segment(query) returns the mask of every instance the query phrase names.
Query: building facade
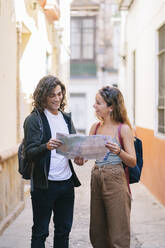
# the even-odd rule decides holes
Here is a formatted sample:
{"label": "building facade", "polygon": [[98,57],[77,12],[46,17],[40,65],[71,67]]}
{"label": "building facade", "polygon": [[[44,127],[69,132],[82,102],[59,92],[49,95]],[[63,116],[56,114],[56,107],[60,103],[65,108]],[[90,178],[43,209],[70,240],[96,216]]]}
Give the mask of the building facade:
{"label": "building facade", "polygon": [[165,67],[165,4],[164,0],[153,0],[151,5],[148,1],[136,0],[132,1],[126,0],[128,1],[118,1],[121,12],[121,35],[122,33],[121,40],[120,55],[121,55],[119,75],[119,86],[124,93],[129,114],[133,124],[136,128],[137,135],[143,140],[144,158],[144,166],[142,176],[142,181],[153,194],[165,205],[165,194],[164,190],[165,178],[165,157],[164,153],[165,145]]}
{"label": "building facade", "polygon": [[94,113],[93,105],[95,101],[95,96],[98,89],[106,85],[118,85],[118,53],[119,49],[120,21],[118,17],[119,12],[115,1],[103,0],[99,1],[87,0],[80,1],[74,0],[71,5],[71,49],[70,72],[71,79],[69,87],[70,97],[70,108],[77,131],[88,135],[90,127],[96,120]]}

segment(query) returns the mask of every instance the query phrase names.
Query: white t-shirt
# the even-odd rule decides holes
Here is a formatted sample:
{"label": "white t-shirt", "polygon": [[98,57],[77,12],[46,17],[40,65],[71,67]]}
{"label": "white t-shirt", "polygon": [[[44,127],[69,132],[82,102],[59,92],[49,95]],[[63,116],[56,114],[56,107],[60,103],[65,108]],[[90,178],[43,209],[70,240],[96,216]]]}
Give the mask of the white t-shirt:
{"label": "white t-shirt", "polygon": [[[50,166],[48,177],[49,180],[59,181],[68,179],[71,177],[72,173],[70,169],[68,159],[61,155],[55,152],[57,151],[55,149],[51,151]],[[58,132],[62,133],[69,134],[68,127],[65,121],[61,112],[57,112],[59,113],[56,115],[53,114],[46,109],[45,108],[44,112],[46,116],[47,117],[51,132],[51,137],[56,139],[56,133]]]}

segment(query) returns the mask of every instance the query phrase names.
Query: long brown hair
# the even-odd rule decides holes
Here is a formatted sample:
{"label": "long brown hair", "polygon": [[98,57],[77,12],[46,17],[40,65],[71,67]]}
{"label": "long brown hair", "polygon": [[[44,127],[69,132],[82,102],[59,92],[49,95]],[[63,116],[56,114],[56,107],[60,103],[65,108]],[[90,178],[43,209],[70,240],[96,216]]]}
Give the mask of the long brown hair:
{"label": "long brown hair", "polygon": [[124,99],[122,94],[118,88],[114,87],[107,86],[102,88],[99,91],[99,93],[103,98],[107,105],[107,106],[111,106],[113,107],[113,111],[111,113],[111,118],[116,122],[124,123],[127,124],[132,130],[132,126],[131,125],[128,117],[126,108],[124,103]]}
{"label": "long brown hair", "polygon": [[52,75],[47,75],[49,76],[45,76],[42,78],[41,79],[36,87],[36,88],[33,94],[33,100],[34,98],[33,106],[40,110],[40,111],[44,111],[45,107],[46,109],[47,98],[51,93],[54,88],[58,85],[60,85],[62,91],[63,97],[62,102],[61,100],[60,110],[64,111],[64,108],[66,104],[66,90],[64,84],[56,77]]}

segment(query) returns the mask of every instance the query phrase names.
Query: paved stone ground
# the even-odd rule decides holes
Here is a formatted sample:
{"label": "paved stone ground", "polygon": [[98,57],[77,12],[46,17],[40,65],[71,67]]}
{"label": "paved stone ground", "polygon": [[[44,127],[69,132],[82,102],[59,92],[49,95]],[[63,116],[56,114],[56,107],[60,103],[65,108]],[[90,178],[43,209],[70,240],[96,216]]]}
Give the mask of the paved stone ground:
{"label": "paved stone ground", "polygon": [[[139,184],[135,184],[132,188],[133,197],[132,208],[131,225],[132,229],[131,240],[131,248],[165,248],[165,237],[164,233],[165,227],[165,208],[160,204],[156,200],[146,189],[143,185]],[[72,231],[70,237],[70,248],[90,248],[92,247],[89,240],[89,207],[90,195],[89,191],[90,187],[90,173],[92,164],[89,163],[82,167],[75,166],[78,175],[81,181],[82,185],[81,187],[75,189],[75,204],[74,219]],[[5,231],[1,237],[0,235],[0,248],[30,248],[30,241],[32,221],[32,215],[30,197],[27,197],[26,203],[26,207],[24,210],[17,218]],[[53,226],[51,221],[50,230],[50,234],[46,242],[46,248],[52,248],[53,238]]]}
{"label": "paved stone ground", "polygon": [[165,207],[158,202],[156,198],[150,193],[144,185],[140,184],[134,184],[130,187],[132,187],[133,199],[134,197],[132,204],[132,214],[131,219],[132,229],[136,238],[136,239],[140,241],[140,247],[143,248],[165,248]]}

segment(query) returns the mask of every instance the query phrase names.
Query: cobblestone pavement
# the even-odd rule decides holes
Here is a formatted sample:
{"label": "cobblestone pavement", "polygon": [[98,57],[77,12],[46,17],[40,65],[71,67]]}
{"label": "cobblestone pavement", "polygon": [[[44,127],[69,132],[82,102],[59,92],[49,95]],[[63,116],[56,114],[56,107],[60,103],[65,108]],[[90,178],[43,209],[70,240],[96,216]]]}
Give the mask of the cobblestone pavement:
{"label": "cobblestone pavement", "polygon": [[[160,206],[156,200],[147,192],[143,185],[139,184],[134,186],[133,185],[136,195],[137,199],[133,201],[132,213],[131,222],[132,229],[134,233],[131,234],[131,248],[165,248],[165,240],[164,236],[165,224],[165,211],[164,207]],[[81,181],[82,185],[81,187],[75,189],[75,203],[74,220],[72,230],[70,236],[70,248],[90,248],[92,247],[89,240],[89,213],[90,191],[89,193],[90,185],[90,173],[92,164],[89,163],[82,167],[75,166],[76,171]],[[26,203],[26,207],[23,211],[12,224],[8,227],[0,238],[0,248],[30,248],[30,241],[32,221],[32,215],[30,197],[27,197]],[[46,242],[46,248],[51,248],[53,241],[53,225],[51,221],[50,230],[50,234]]]}

